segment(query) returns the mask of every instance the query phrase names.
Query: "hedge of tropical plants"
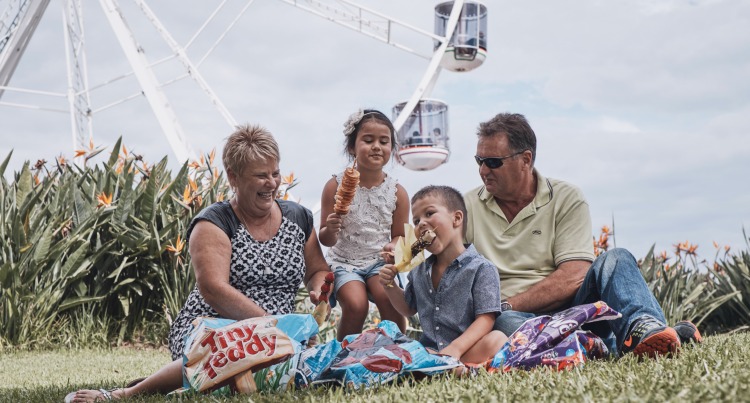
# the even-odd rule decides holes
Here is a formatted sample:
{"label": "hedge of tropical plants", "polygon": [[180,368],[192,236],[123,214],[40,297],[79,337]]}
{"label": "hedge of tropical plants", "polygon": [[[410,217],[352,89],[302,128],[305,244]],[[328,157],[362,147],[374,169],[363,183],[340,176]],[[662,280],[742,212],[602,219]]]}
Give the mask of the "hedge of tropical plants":
{"label": "hedge of tropical plants", "polygon": [[[158,343],[165,340],[166,330],[195,283],[184,237],[189,220],[203,207],[227,197],[229,189],[222,172],[215,166],[213,153],[184,166],[175,174],[168,170],[166,158],[152,165],[127,150],[119,139],[106,160],[93,164],[94,159],[105,150],[93,146],[76,152],[76,165],[59,156],[52,161],[27,162],[6,181],[6,171],[12,156],[12,151],[0,165],[0,348],[41,348],[54,345],[79,345],[81,338],[96,335],[102,344],[150,340]],[[750,248],[737,252],[718,246],[712,262],[700,259],[693,244],[680,243],[673,254],[654,254],[653,248],[640,262],[643,275],[671,321],[686,319],[694,321],[705,332],[724,332],[750,324]],[[606,226],[594,244],[597,251],[607,250],[610,231]],[[285,178],[284,188],[295,185],[293,177]],[[298,302],[303,305],[304,294],[301,290]]]}

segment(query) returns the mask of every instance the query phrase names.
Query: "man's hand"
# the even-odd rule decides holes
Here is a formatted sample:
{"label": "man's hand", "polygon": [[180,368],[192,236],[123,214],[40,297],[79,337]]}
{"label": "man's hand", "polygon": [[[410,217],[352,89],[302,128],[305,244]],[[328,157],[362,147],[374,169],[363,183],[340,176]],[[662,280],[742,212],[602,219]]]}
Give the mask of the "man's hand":
{"label": "man's hand", "polygon": [[508,299],[508,302],[512,304],[514,310],[523,312],[540,313],[549,312],[569,305],[583,283],[583,281],[590,267],[591,262],[580,260],[574,260],[561,263],[555,271],[545,278],[533,285],[527,290]]}

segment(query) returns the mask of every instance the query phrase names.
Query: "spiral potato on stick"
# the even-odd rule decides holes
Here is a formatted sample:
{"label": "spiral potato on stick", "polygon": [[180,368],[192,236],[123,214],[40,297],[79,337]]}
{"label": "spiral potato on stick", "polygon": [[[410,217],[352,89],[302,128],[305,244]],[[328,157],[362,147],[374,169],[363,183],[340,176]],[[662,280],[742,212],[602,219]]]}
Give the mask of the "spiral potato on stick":
{"label": "spiral potato on stick", "polygon": [[356,158],[353,165],[354,166],[346,168],[340,184],[336,192],[335,198],[334,211],[335,213],[341,215],[346,215],[356,192],[356,189],[359,183],[360,175],[356,168]]}

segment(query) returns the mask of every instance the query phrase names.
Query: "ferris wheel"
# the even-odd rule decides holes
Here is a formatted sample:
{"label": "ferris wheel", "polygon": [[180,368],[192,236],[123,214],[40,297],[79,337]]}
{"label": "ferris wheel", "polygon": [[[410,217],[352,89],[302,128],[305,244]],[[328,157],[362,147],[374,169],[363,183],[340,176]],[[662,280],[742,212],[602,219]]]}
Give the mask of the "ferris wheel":
{"label": "ferris wheel", "polygon": [[[137,6],[171,51],[169,58],[178,60],[183,68],[179,76],[166,82],[158,80],[153,68],[166,60],[149,60],[142,50],[117,0],[98,0],[99,5],[133,71],[109,79],[99,84],[90,84],[87,70],[86,43],[83,20],[83,0],[62,0],[67,79],[67,89],[65,93],[12,86],[12,77],[51,0],[0,0],[0,106],[63,112],[69,115],[74,149],[84,148],[94,137],[93,121],[98,113],[138,97],[145,97],[177,160],[184,161],[196,157],[190,145],[189,137],[181,125],[179,116],[163,89],[172,82],[185,78],[191,78],[230,127],[236,126],[237,122],[200,72],[200,65],[248,10],[255,0],[245,0],[240,12],[227,24],[204,55],[196,60],[188,56],[187,49],[230,0],[222,0],[185,45],[177,42],[145,0],[130,0]],[[449,139],[448,106],[444,101],[429,98],[442,69],[457,72],[469,71],[481,65],[487,54],[487,9],[481,2],[459,0],[442,2],[434,6],[434,31],[430,32],[347,0],[278,0],[427,60],[426,69],[415,89],[405,101],[398,102],[392,109],[397,141],[397,160],[407,168],[414,170],[431,170],[446,162],[450,156]],[[135,76],[140,88],[133,94],[106,105],[92,105],[90,93],[127,76]],[[65,98],[66,108],[48,108],[35,104],[4,101],[3,94],[17,92],[36,96]],[[420,51],[397,41],[393,31],[397,28],[410,31],[430,42],[431,52]]]}

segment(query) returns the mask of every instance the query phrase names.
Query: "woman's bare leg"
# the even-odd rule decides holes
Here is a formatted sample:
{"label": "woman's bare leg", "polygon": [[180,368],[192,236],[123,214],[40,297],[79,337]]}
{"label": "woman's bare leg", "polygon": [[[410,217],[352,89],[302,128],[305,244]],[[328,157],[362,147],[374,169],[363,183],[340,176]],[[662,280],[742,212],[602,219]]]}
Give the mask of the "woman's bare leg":
{"label": "woman's bare leg", "polygon": [[[181,387],[182,385],[182,360],[178,359],[166,365],[139,383],[129,388],[116,389],[110,393],[113,399],[120,399],[124,397],[130,397],[141,394],[166,394]],[[77,403],[87,403],[102,400],[102,393],[98,390],[79,390],[75,395],[71,401]]]}

